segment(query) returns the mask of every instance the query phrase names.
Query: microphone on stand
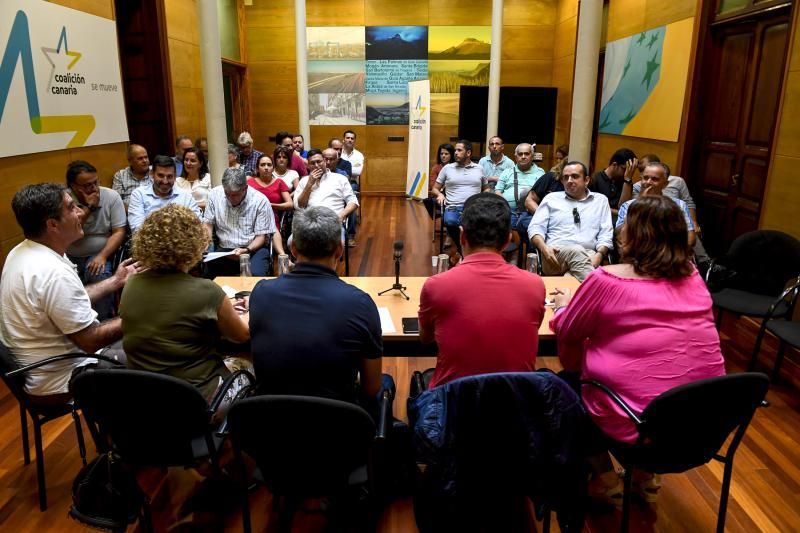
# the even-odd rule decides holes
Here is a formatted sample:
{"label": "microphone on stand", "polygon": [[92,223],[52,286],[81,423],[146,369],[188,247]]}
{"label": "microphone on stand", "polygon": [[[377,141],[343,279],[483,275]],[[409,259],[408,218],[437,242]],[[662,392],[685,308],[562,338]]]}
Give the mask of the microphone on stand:
{"label": "microphone on stand", "polygon": [[392,287],[378,293],[379,296],[392,290],[396,290],[400,292],[406,300],[410,300],[410,298],[405,292],[406,287],[401,284],[399,279],[400,273],[400,262],[402,258],[404,245],[403,241],[398,240],[393,243],[393,254],[395,265],[395,282]]}

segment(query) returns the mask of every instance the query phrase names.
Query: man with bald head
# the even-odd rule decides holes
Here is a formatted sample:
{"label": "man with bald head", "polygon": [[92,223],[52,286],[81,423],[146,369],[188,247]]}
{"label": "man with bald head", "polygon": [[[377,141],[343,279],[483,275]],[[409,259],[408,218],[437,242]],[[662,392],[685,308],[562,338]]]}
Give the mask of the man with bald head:
{"label": "man with bald head", "polygon": [[484,156],[480,159],[478,164],[483,170],[488,182],[490,189],[495,189],[496,184],[503,173],[514,166],[514,162],[503,153],[504,147],[504,142],[499,136],[490,137],[488,146],[489,154]]}
{"label": "man with bald head", "polygon": [[536,182],[545,172],[533,162],[533,146],[528,143],[520,143],[515,149],[516,164],[502,172],[496,185],[495,192],[507,200],[511,209],[511,226],[513,230],[519,228],[522,235],[527,236],[527,229],[532,216],[525,208],[525,199],[529,192]]}
{"label": "man with bald head", "polygon": [[137,144],[130,144],[127,151],[128,166],[116,172],[113,177],[112,184],[112,189],[118,192],[127,210],[130,196],[134,189],[147,184],[152,185],[152,178],[150,172],[150,163],[147,150],[141,145]]}
{"label": "man with bald head", "polygon": [[331,163],[335,164],[337,158],[336,151],[331,148],[327,148],[322,152],[312,148],[308,153],[308,162],[310,173],[299,181],[297,188],[294,193],[294,202],[297,209],[304,209],[308,207],[319,206],[327,207],[334,211],[339,217],[342,222],[358,208],[358,201],[347,178],[342,175],[330,171],[328,167]]}

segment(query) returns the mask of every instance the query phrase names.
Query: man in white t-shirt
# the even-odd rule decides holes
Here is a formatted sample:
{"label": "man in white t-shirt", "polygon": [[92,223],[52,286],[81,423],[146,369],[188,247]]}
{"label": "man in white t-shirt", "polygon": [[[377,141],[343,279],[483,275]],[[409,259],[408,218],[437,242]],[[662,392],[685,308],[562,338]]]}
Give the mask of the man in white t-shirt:
{"label": "man in white t-shirt", "polygon": [[[28,365],[52,356],[70,353],[93,353],[121,339],[122,334],[120,317],[100,323],[96,320],[97,314],[92,308],[92,302],[122,288],[130,275],[140,268],[129,260],[124,262],[113,276],[98,283],[84,287],[76,270],[65,254],[68,247],[83,236],[80,207],[63,186],[49,183],[28,186],[17,192],[12,201],[12,210],[26,238],[8,254],[0,279],[0,338],[21,365]],[[68,387],[73,370],[96,360],[90,358],[66,360],[41,367],[27,373],[26,390],[35,397],[41,397],[68,396]]]}

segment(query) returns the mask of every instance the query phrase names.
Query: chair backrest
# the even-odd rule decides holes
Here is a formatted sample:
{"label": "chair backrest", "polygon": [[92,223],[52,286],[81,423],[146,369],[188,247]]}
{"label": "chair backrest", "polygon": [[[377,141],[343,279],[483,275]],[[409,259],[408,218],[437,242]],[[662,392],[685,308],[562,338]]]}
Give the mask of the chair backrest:
{"label": "chair backrest", "polygon": [[772,230],[758,230],[743,234],[734,240],[722,263],[736,273],[726,285],[751,292],[768,295],[779,295],[783,290],[788,280],[800,274],[800,241],[788,234]]}
{"label": "chair backrest", "polygon": [[247,454],[256,462],[268,486],[277,494],[307,497],[330,495],[347,486],[348,478],[354,470],[367,464],[375,435],[375,424],[367,412],[359,406],[347,402],[315,397],[275,395],[253,397],[237,402],[228,413],[228,427],[234,448]]}
{"label": "chair backrest", "polygon": [[641,414],[642,424],[639,429],[643,453],[636,455],[635,462],[639,467],[658,473],[681,472],[706,463],[717,454],[730,433],[740,427],[746,427],[767,393],[769,378],[763,373],[739,373],[692,382],[669,390],[654,399]]}
{"label": "chair backrest", "polygon": [[110,441],[112,447],[128,464],[162,466],[183,465],[191,463],[194,457],[192,441],[209,435],[211,414],[206,400],[193,386],[183,380],[150,372],[121,369],[90,369],[79,374],[72,382],[72,391],[77,405],[81,408],[88,423],[96,425],[101,437]]}

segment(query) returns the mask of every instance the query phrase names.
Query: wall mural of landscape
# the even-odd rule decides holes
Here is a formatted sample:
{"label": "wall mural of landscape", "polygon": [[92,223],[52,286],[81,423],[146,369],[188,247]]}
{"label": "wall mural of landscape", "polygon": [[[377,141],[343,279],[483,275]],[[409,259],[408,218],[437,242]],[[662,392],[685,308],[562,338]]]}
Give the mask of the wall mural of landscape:
{"label": "wall mural of landscape", "polygon": [[357,26],[353,27],[307,27],[307,46],[310,125],[399,125],[408,124],[409,107],[407,82],[422,79],[431,79],[431,116],[433,125],[456,125],[458,121],[459,89],[461,85],[488,85],[491,26]]}

